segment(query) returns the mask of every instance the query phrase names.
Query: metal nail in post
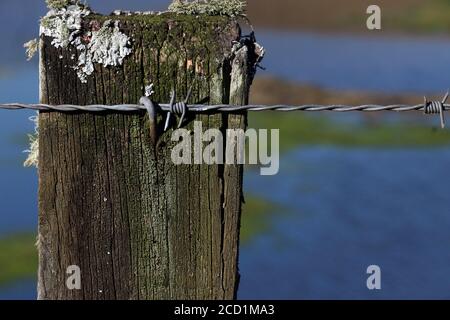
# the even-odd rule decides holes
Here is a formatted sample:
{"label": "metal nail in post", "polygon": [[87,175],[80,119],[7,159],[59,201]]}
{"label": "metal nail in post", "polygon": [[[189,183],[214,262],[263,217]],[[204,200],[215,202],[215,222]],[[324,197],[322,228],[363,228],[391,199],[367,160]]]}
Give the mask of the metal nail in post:
{"label": "metal nail in post", "polygon": [[149,98],[145,96],[140,99],[140,104],[145,106],[147,110],[149,118],[150,130],[150,136],[153,146],[155,146],[158,139],[157,134],[156,121],[157,111],[155,105],[150,98]]}

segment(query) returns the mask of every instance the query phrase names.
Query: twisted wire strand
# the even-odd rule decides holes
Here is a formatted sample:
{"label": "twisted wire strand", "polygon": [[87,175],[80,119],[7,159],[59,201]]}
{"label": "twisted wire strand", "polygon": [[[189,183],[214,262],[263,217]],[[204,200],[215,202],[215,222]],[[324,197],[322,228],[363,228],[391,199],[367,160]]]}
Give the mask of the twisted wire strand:
{"label": "twisted wire strand", "polygon": [[440,113],[441,109],[445,109],[442,107],[445,105],[441,102],[437,101],[431,101],[433,102],[429,102],[424,110],[424,113],[427,114],[436,114]]}
{"label": "twisted wire strand", "polygon": [[[255,105],[235,106],[223,104],[213,105],[204,105],[195,104],[191,105],[187,105],[187,112],[202,113],[215,111],[218,112],[228,112],[249,111],[256,112],[269,111],[292,112],[297,111],[318,112],[323,111],[346,112],[358,111],[367,112],[390,111],[400,112],[419,111],[430,112],[431,108],[427,109],[426,105],[422,104],[414,105],[404,105],[400,104],[392,105],[379,105],[371,104],[355,106],[341,105],[320,105],[312,104],[295,106],[289,105]],[[109,105],[89,105],[83,106],[67,104],[63,105],[33,104],[9,103],[7,104],[0,104],[0,109],[13,110],[18,110],[25,109],[41,111],[76,112],[76,111],[97,112],[109,111],[124,112],[146,111],[145,106],[135,104]],[[158,104],[159,108],[163,111],[168,112],[172,112],[173,110],[170,104]],[[444,111],[450,111],[450,104],[442,104]]]}
{"label": "twisted wire strand", "polygon": [[189,110],[188,107],[188,105],[184,102],[179,102],[174,104],[173,104],[170,109],[170,112],[173,113],[181,115],[185,113]]}

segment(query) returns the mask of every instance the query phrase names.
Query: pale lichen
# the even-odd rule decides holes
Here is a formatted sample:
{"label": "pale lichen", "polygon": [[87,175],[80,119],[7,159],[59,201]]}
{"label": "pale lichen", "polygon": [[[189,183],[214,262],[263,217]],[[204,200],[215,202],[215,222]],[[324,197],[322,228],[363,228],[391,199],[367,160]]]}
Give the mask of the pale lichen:
{"label": "pale lichen", "polygon": [[82,27],[82,19],[88,16],[91,12],[89,8],[83,5],[77,4],[72,4],[68,6],[60,8],[51,8],[49,12],[41,20],[40,36],[41,35],[47,36],[52,38],[52,45],[57,48],[65,48],[76,39],[80,36]]}
{"label": "pale lichen", "polygon": [[[98,31],[94,31],[87,34],[90,40],[87,44],[84,44],[81,38],[77,38],[74,43],[80,52],[77,68],[76,66],[78,75],[82,82],[87,82],[86,78],[94,72],[94,63],[98,63],[107,66],[118,66],[123,64],[123,60],[131,53],[130,42],[130,38],[120,31],[118,22],[113,23],[109,20],[104,22],[103,26]],[[110,27],[112,23],[114,27]]]}
{"label": "pale lichen", "polygon": [[245,13],[246,1],[242,0],[195,0],[191,1],[185,0],[174,0],[169,7],[169,11],[181,14],[200,15],[204,14],[208,15],[212,15],[227,16],[234,17],[242,15]]}
{"label": "pale lichen", "polygon": [[30,61],[34,56],[38,50],[39,46],[39,41],[38,39],[34,39],[29,41],[24,44],[24,48],[26,49],[27,60]]}
{"label": "pale lichen", "polygon": [[155,93],[154,88],[154,84],[152,83],[149,85],[145,86],[145,95],[146,97],[150,97]]}
{"label": "pale lichen", "polygon": [[35,130],[34,134],[30,134],[28,135],[30,144],[30,149],[25,151],[29,155],[24,163],[25,168],[26,167],[38,167],[39,148],[39,144],[38,121],[39,119],[37,114],[36,116],[30,117],[30,119],[35,125]]}
{"label": "pale lichen", "polygon": [[131,52],[131,41],[129,37],[120,31],[118,22],[106,21],[102,26],[92,30],[83,30],[83,19],[90,15],[91,11],[89,7],[76,1],[47,1],[50,10],[45,17],[41,18],[41,30],[39,34],[53,38],[51,44],[57,48],[66,48],[70,45],[73,46],[80,52],[78,62],[71,68],[75,69],[79,78],[83,83],[87,83],[87,77],[94,72],[94,64],[98,63],[104,66],[117,66],[122,65],[123,61]]}

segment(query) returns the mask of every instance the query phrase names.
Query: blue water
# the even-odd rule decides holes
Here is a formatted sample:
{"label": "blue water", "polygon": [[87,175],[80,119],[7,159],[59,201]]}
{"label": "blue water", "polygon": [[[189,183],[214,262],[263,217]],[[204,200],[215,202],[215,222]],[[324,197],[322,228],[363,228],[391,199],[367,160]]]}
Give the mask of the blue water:
{"label": "blue water", "polygon": [[19,281],[13,285],[8,286],[4,287],[0,291],[0,300],[36,300],[37,296],[36,289],[36,280],[22,280],[24,281]]}
{"label": "blue water", "polygon": [[[37,174],[35,169],[24,168],[22,164],[26,158],[24,150],[28,149],[27,134],[33,132],[33,123],[27,119],[36,113],[29,111],[12,111],[0,110],[0,188],[0,235],[25,230],[35,230],[37,223]],[[38,101],[38,83],[37,70],[30,68],[30,70],[24,70],[5,79],[0,79],[0,101],[14,101],[19,100],[27,103]]]}
{"label": "blue water", "polygon": [[[310,147],[293,152],[282,159],[280,175],[270,177],[261,177],[255,172],[247,172],[245,179],[245,188],[252,193],[286,207],[282,212],[273,212],[270,231],[257,237],[242,248],[240,269],[242,274],[242,279],[239,297],[243,299],[400,299],[431,299],[450,299],[450,279],[447,274],[450,263],[450,212],[449,208],[450,196],[447,191],[446,173],[450,164],[450,148],[427,150],[390,150],[344,149],[329,147]],[[382,291],[369,291],[366,286],[366,268],[371,265],[380,265],[382,272]]]}
{"label": "blue water", "polygon": [[[336,298],[450,298],[450,280],[446,273],[450,260],[450,226],[446,174],[450,159],[450,149],[416,150],[394,150],[340,149],[332,147],[298,149],[282,157],[280,175],[272,177],[262,177],[249,170],[245,175],[246,194],[258,195],[283,206],[283,212],[274,212],[270,222],[271,228],[242,246],[240,269],[242,276],[239,298]],[[445,91],[450,84],[450,74],[441,71],[442,66],[450,65],[450,44],[447,40],[376,37],[368,39],[355,36],[331,36],[303,33],[277,33],[262,30],[258,39],[269,49],[264,63],[268,70],[260,73],[337,89],[357,89],[394,92],[413,91],[427,93]],[[28,147],[25,136],[33,131],[33,125],[28,119],[34,112],[0,111],[0,236],[21,231],[35,231],[37,226],[37,170],[22,168],[26,155],[22,152]],[[45,13],[43,1],[29,0],[16,1],[2,0],[0,4],[0,23],[12,30],[4,35],[5,50],[0,51],[0,101],[34,102],[38,100],[37,64],[24,62],[22,43],[36,35],[38,17]],[[6,288],[0,288],[0,299],[36,298],[35,281],[25,280]],[[382,292],[371,292],[366,289],[366,267],[377,263],[382,269]],[[90,1],[94,8],[106,13],[119,5],[121,1]],[[148,1],[127,1],[127,9],[138,10],[148,9]],[[165,5],[168,1],[156,1],[157,6]]]}
{"label": "blue water", "polygon": [[379,37],[369,37],[342,35],[328,35],[309,33],[272,32],[263,30],[258,33],[258,39],[267,49],[267,55],[263,62],[264,66],[268,68],[270,74],[294,81],[304,82],[335,89],[356,89],[392,93],[407,92],[434,93],[438,92],[445,93],[450,86],[450,74],[442,67],[450,65],[450,39],[446,38]]}

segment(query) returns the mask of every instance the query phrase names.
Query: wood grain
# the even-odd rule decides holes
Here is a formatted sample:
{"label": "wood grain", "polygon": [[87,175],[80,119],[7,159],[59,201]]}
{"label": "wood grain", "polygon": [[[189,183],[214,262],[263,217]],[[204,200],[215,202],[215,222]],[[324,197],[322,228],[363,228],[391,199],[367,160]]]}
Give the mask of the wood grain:
{"label": "wood grain", "polygon": [[[41,112],[39,119],[40,134],[39,139],[39,299],[235,299],[239,279],[237,270],[242,190],[242,165],[174,165],[171,160],[171,131],[163,133],[163,114],[158,117],[159,142],[155,149],[150,140],[148,118],[144,113],[126,114],[106,112],[101,114]],[[73,49],[56,49],[50,45],[51,39],[45,38],[41,47],[41,102],[52,104],[109,104],[136,103],[143,94],[145,85],[154,81],[156,92],[153,100],[168,102],[171,88],[176,88],[179,101],[183,98],[191,84],[195,82],[192,103],[209,96],[210,103],[247,103],[249,84],[248,60],[241,56],[238,64],[231,53],[232,41],[239,39],[240,29],[236,22],[227,18],[214,17],[200,18],[169,15],[157,16],[121,17],[120,27],[133,39],[133,52],[118,69],[98,66],[86,85],[80,82],[75,71],[67,67],[72,64],[71,55],[78,53]],[[224,132],[228,128],[245,128],[246,114],[229,115],[210,114],[191,116],[185,128],[192,129],[194,120],[201,121],[204,129],[219,128]],[[77,264],[81,269],[82,290],[67,290],[66,285],[66,267]],[[232,81],[236,84],[229,94]],[[102,21],[108,17],[95,17]]]}

